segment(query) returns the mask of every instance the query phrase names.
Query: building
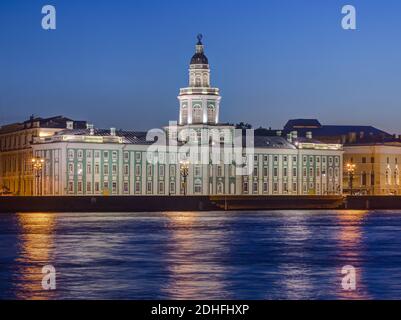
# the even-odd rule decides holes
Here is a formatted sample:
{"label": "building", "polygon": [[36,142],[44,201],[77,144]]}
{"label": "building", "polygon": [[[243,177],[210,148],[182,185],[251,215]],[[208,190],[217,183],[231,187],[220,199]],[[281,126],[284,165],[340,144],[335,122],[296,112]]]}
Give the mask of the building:
{"label": "building", "polygon": [[74,121],[68,118],[62,116],[58,116],[49,118],[32,117],[28,120],[21,123],[16,123],[3,126],[0,129],[0,193],[8,193],[16,195],[33,195],[33,180],[34,180],[32,168],[32,150],[31,145],[35,137],[45,137],[54,135],[58,131],[68,128],[69,129],[86,127],[86,122],[80,121]]}
{"label": "building", "polygon": [[89,128],[83,129],[68,129],[60,131],[51,136],[37,137],[33,148],[34,156],[43,161],[43,167],[36,173],[35,190],[37,195],[86,195],[217,195],[221,194],[240,195],[322,195],[342,193],[342,173],[343,153],[341,144],[323,143],[310,137],[303,138],[290,134],[285,138],[280,136],[264,137],[254,137],[253,132],[237,131],[234,126],[221,123],[219,116],[221,98],[219,90],[211,86],[211,75],[209,62],[205,54],[201,36],[198,36],[195,53],[190,62],[188,87],[181,89],[178,97],[179,103],[179,120],[162,129],[152,130],[147,133]]}
{"label": "building", "polygon": [[400,171],[399,166],[401,163],[401,140],[393,138],[375,142],[373,141],[368,141],[344,145],[344,192],[348,193],[367,195],[401,195],[400,176]]}

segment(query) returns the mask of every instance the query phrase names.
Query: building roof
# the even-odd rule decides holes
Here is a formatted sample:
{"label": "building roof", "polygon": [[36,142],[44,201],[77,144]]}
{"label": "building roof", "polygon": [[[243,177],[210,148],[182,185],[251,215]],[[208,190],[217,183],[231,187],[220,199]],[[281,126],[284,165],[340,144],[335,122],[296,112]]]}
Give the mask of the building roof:
{"label": "building roof", "polygon": [[[115,131],[115,136],[124,138],[124,142],[131,144],[140,144],[149,145],[154,143],[156,141],[147,141],[146,138],[147,133],[146,132],[118,130]],[[93,134],[91,134],[91,129],[78,129],[70,130],[66,129],[55,134],[55,137],[60,136],[66,135],[83,136],[90,136],[111,137],[112,135],[110,129],[93,129]]]}
{"label": "building roof", "polygon": [[200,64],[209,64],[208,61],[208,59],[204,53],[204,49],[202,41],[202,37],[203,37],[200,33],[197,37],[198,41],[196,47],[196,52],[191,59],[190,65]]}
{"label": "building roof", "polygon": [[293,119],[288,121],[284,128],[284,130],[292,130],[305,128],[309,129],[314,128],[314,129],[323,127],[322,126],[321,123],[316,119]]}
{"label": "building roof", "polygon": [[[281,137],[275,136],[255,136],[254,139],[254,147],[257,148],[265,148],[284,149],[296,149],[296,147],[285,139]],[[246,145],[245,136],[244,139],[243,145],[245,146]]]}
{"label": "building roof", "polygon": [[68,122],[72,122],[75,129],[86,128],[87,122],[85,121],[77,121],[61,115],[47,118],[37,117],[31,116],[30,119],[20,123],[14,123],[5,125],[0,128],[0,133],[6,133],[13,132],[26,129],[35,128],[48,128],[61,129],[66,128]]}

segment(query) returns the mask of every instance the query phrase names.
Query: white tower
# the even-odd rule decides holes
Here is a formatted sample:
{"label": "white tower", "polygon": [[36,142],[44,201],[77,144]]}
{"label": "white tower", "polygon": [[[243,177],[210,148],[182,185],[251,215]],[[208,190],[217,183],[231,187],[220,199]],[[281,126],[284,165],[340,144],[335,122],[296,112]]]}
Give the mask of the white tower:
{"label": "white tower", "polygon": [[197,35],[198,41],[196,47],[196,51],[190,62],[189,75],[189,87],[180,89],[180,93],[178,97],[180,104],[179,125],[203,124],[212,125],[217,125],[219,122],[219,104],[221,99],[218,88],[212,88],[210,84],[210,69],[208,60],[204,53],[204,47],[202,43],[202,35]]}

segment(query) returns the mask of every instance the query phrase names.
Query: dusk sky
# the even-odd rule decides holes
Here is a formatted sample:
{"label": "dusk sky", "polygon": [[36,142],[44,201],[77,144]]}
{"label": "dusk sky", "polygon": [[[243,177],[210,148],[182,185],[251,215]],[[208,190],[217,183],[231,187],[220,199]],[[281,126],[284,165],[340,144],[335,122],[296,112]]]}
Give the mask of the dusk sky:
{"label": "dusk sky", "polygon": [[[258,126],[281,128],[290,118],[313,117],[326,124],[373,125],[397,134],[401,132],[401,2],[397,0],[342,0],[247,0],[204,0],[200,1],[180,0],[63,0],[1,0],[0,6],[0,124],[25,120],[32,114],[45,117],[61,114],[75,119],[86,120],[98,127],[143,130],[164,126],[171,120],[178,120],[178,88],[187,86],[188,68],[198,33],[203,33],[206,53],[212,69],[212,85],[221,88],[221,121],[235,123],[242,121]],[[57,12],[57,30],[47,32],[41,28],[42,6],[47,4],[55,5]],[[357,31],[341,29],[341,7],[347,4],[355,5],[357,12]]]}

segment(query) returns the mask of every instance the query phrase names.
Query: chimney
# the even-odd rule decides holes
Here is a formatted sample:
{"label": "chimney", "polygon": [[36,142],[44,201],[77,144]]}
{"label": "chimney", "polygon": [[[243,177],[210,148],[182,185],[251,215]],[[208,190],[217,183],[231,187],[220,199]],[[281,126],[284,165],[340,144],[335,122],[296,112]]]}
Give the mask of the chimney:
{"label": "chimney", "polygon": [[293,139],[297,139],[298,137],[298,132],[296,131],[292,131],[291,134]]}
{"label": "chimney", "polygon": [[308,139],[312,139],[312,133],[313,132],[309,131],[307,132],[306,133],[306,138]]}
{"label": "chimney", "polygon": [[110,128],[110,134],[111,136],[115,136],[116,134],[116,128]]}
{"label": "chimney", "polygon": [[74,122],[72,121],[66,121],[66,128],[70,130],[72,130],[74,127]]}
{"label": "chimney", "polygon": [[292,135],[291,134],[287,134],[287,141],[291,143],[292,143]]}

